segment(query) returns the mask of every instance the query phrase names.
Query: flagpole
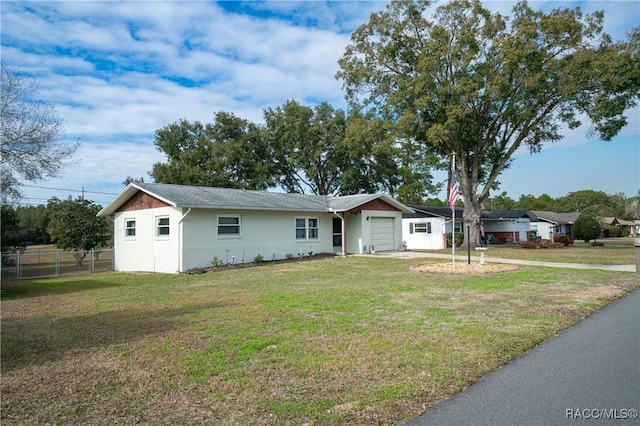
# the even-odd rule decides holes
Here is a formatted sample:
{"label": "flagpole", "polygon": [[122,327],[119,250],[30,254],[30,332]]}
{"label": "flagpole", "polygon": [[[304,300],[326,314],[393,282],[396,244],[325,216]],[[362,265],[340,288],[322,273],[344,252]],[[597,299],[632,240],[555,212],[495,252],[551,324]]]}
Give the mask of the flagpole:
{"label": "flagpole", "polygon": [[[450,206],[452,210],[452,268],[455,269],[455,203],[452,203]],[[453,152],[452,171],[452,178],[450,184],[450,192],[454,189],[452,184],[455,180],[455,152]],[[451,198],[451,193],[450,196]]]}

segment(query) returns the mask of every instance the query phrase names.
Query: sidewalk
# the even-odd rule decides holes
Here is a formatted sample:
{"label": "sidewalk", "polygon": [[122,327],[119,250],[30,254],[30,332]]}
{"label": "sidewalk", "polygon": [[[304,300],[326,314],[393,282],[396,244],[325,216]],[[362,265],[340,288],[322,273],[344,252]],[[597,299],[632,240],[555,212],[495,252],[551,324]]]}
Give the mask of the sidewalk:
{"label": "sidewalk", "polygon": [[640,322],[640,291],[635,291],[540,345],[451,398],[437,405],[418,418],[408,423],[407,426],[446,425],[565,425],[585,424],[596,425],[612,424],[623,425],[640,425],[638,414],[640,407]]}
{"label": "sidewalk", "polygon": [[[636,272],[636,265],[613,265],[591,264],[572,263],[550,262],[532,261],[528,260],[508,259],[485,256],[485,262],[537,266],[554,267],[576,269],[598,269],[614,271],[629,272]],[[437,253],[402,251],[395,251],[391,252],[380,252],[373,255],[362,255],[369,256],[390,257],[404,259],[428,258],[451,259],[451,255]],[[456,262],[467,262],[467,255],[455,255]],[[471,261],[476,263],[480,261],[480,257],[476,255],[471,255]]]}

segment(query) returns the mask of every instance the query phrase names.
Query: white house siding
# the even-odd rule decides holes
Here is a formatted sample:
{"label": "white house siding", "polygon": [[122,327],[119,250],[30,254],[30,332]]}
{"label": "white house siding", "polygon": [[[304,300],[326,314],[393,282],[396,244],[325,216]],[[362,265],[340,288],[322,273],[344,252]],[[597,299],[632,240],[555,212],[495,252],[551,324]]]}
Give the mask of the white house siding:
{"label": "white house siding", "polygon": [[[179,240],[179,221],[181,217],[181,209],[170,207],[119,212],[114,214],[114,269],[118,271],[136,271],[174,273],[179,270],[178,260]],[[169,217],[169,236],[156,237],[157,216]],[[135,220],[135,237],[126,237],[126,220]]]}
{"label": "white house siding", "polygon": [[[408,250],[434,250],[445,249],[444,240],[445,219],[441,218],[407,218],[402,220],[402,234]],[[417,223],[421,224],[426,223],[431,223],[431,233],[411,233],[411,229]]]}
{"label": "white house siding", "polygon": [[[211,266],[212,259],[216,257],[223,262],[245,263],[252,262],[259,254],[264,260],[283,259],[288,255],[298,256],[300,254],[307,256],[309,252],[316,253],[331,253],[333,249],[332,244],[332,215],[325,212],[285,212],[194,209],[183,220],[183,254],[181,272],[193,268]],[[296,218],[318,218],[318,239],[296,239]],[[219,236],[217,228],[217,219],[218,215],[227,216],[240,216],[240,236]]]}
{"label": "white house siding", "polygon": [[512,242],[527,241],[527,232],[529,232],[531,228],[531,224],[529,219],[520,218],[522,219],[489,220],[483,220],[484,230],[486,234],[493,234],[501,239],[508,239]]}

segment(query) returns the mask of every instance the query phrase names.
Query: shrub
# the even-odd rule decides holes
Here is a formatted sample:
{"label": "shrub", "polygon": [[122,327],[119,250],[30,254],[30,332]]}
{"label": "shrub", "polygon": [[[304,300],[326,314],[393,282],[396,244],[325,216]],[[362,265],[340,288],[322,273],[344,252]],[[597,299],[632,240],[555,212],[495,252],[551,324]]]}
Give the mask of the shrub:
{"label": "shrub", "polygon": [[556,242],[559,243],[563,244],[564,246],[568,246],[573,244],[574,240],[573,237],[563,235],[556,238],[555,239]]}
{"label": "shrub", "polygon": [[595,216],[584,215],[579,217],[575,222],[573,226],[573,234],[576,239],[580,239],[586,242],[597,239],[600,235],[601,231],[601,227],[600,222]]}
{"label": "shrub", "polygon": [[217,257],[214,257],[211,261],[212,266],[215,267],[220,267],[224,265],[224,262]]}
{"label": "shrub", "polygon": [[[462,233],[455,233],[455,246],[459,248],[462,244],[464,240],[464,234]],[[451,247],[452,237],[452,233],[447,233],[447,243],[448,247]]]}
{"label": "shrub", "polygon": [[264,259],[263,256],[258,254],[254,257],[254,261],[255,263],[259,263],[263,262]]}
{"label": "shrub", "polygon": [[520,242],[520,247],[524,249],[535,249],[539,248],[537,241],[522,241],[524,242]]}
{"label": "shrub", "polygon": [[286,259],[290,260],[294,258],[294,255],[290,253],[289,253],[285,255]]}

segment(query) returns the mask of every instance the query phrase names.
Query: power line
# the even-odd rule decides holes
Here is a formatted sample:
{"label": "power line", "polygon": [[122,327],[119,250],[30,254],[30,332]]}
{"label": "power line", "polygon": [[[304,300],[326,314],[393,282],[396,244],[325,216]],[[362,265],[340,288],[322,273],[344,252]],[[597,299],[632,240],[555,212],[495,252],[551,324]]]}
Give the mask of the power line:
{"label": "power line", "polygon": [[88,155],[80,155],[80,157],[84,157],[89,158],[102,160],[107,161],[116,161],[142,165],[149,166],[149,163],[146,163],[128,160],[118,159],[108,158],[104,158]]}
{"label": "power line", "polygon": [[94,191],[90,191],[82,189],[82,190],[73,189],[57,188],[32,185],[22,184],[21,186],[40,189],[55,190],[64,191],[84,193],[88,193],[106,195],[114,195],[112,196],[118,195],[115,193],[102,192]]}

